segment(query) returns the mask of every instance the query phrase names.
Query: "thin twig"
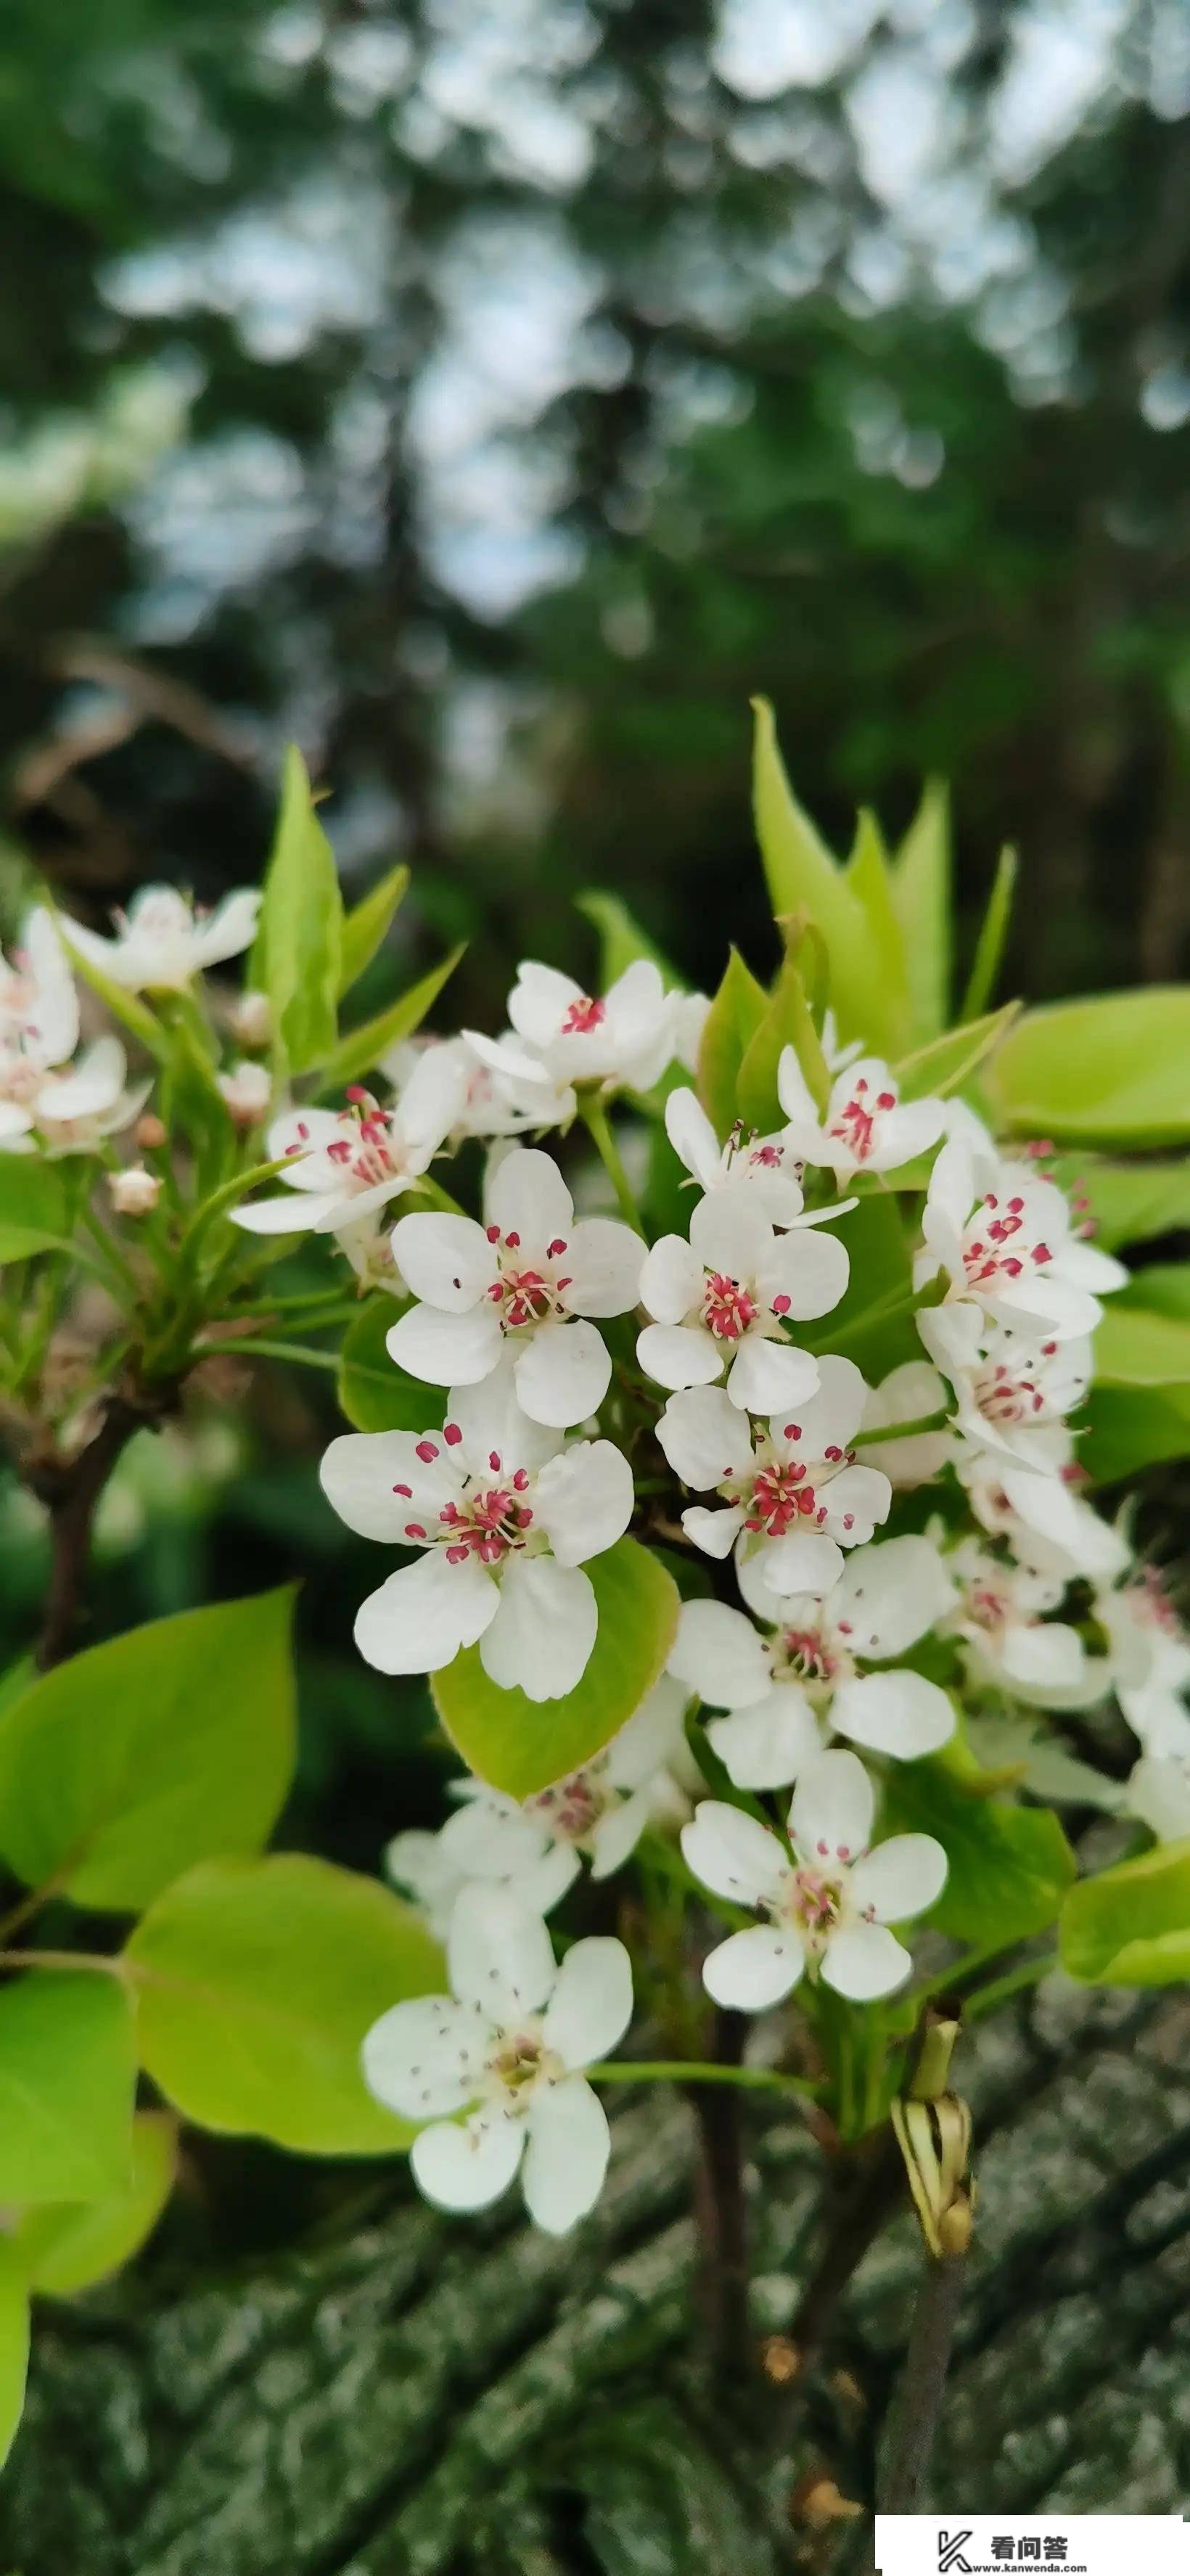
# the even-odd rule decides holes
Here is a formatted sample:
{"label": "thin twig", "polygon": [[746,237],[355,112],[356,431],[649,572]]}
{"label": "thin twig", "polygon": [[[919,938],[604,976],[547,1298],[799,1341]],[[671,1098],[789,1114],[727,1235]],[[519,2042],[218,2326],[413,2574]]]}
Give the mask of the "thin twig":
{"label": "thin twig", "polygon": [[[687,2087],[698,2129],[701,2154],[695,2180],[695,2218],[701,2255],[700,2300],[713,2367],[727,2377],[736,2377],[747,2368],[749,2353],[747,2216],[744,2190],[741,2106],[737,2087],[699,2081]],[[747,2029],[743,2015],[715,2008],[711,2056],[716,2068],[738,2069]]]}
{"label": "thin twig", "polygon": [[968,2258],[964,2253],[930,2258],[916,2304],[908,2347],[883,2446],[885,2466],[880,2485],[879,2511],[891,2514],[914,2513],[920,2506],[941,2413]]}
{"label": "thin twig", "polygon": [[103,1489],[125,1447],[139,1428],[158,1421],[173,1403],[172,1388],[153,1400],[114,1394],[107,1403],[99,1431],[74,1458],[45,1465],[30,1481],[49,1509],[52,1554],[43,1625],[36,1653],[37,1668],[45,1672],[70,1655],[83,1614],[93,1520]]}

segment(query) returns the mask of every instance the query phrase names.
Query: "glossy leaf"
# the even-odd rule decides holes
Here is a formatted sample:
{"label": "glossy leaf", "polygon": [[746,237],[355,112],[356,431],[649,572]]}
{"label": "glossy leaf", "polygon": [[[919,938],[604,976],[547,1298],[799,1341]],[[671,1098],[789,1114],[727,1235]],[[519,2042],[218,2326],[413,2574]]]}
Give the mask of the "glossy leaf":
{"label": "glossy leaf", "polygon": [[579,895],[575,906],[593,925],[600,937],[600,984],[604,990],[638,960],[646,960],[657,966],[667,986],[681,988],[684,981],[661,950],[642,929],[625,903],[616,895],[596,890]]}
{"label": "glossy leaf", "polygon": [[177,2126],[172,2114],[142,2111],[133,2120],[129,2177],[125,2184],[105,2198],[89,2202],[48,2203],[22,2210],[11,2231],[7,2247],[32,2289],[60,2297],[72,2295],[115,2272],[137,2252],[153,2230],[171,2193],[177,2165]]}
{"label": "glossy leaf", "polygon": [[18,2260],[7,2246],[0,2243],[0,2466],[6,2460],[23,2414],[29,2354],[30,2334],[29,2299]]}
{"label": "glossy leaf", "polygon": [[441,1952],[412,1910],[374,1880],[304,1855],[286,1854],[262,1859],[205,1863],[168,1887],[135,1930],[124,1954],[137,1991],[142,2062],[167,2098],[187,2117],[221,2133],[259,2135],[298,2152],[380,2155],[407,2144],[412,2130],[372,2100],[358,2064],[363,2035],[385,2009],[405,1997],[445,1987]]}
{"label": "glossy leaf", "polygon": [[294,1754],[293,1678],[289,1637],[293,1595],[289,1588],[149,1623],[78,1655],[37,1680],[0,1715],[0,1854],[30,1887],[52,1882],[88,1908],[136,1909],[181,1871],[207,1855],[256,1850],[267,1837],[288,1789]]}
{"label": "glossy leaf", "polygon": [[1154,1389],[1095,1385],[1090,1392],[1078,1445],[1078,1461],[1098,1486],[1114,1484],[1150,1465],[1190,1455],[1190,1385]]}
{"label": "glossy leaf", "polygon": [[1009,930],[1018,869],[1017,852],[1007,845],[1001,852],[978,938],[970,974],[961,1007],[962,1020],[970,1021],[987,1011],[998,981]]}
{"label": "glossy leaf", "polygon": [[1121,1386],[1163,1387],[1190,1383],[1190,1313],[1164,1311],[1147,1303],[1147,1282],[1152,1279],[1154,1296],[1160,1296],[1158,1271],[1139,1275],[1132,1290],[1105,1302],[1102,1320],[1096,1331],[1094,1349],[1096,1383]]}
{"label": "glossy leaf", "polygon": [[340,996],[351,988],[362,975],[378,951],[409,886],[411,870],[401,863],[388,871],[378,882],[344,917],[342,925],[340,970],[338,988]]}
{"label": "glossy leaf", "polygon": [[357,1430],[374,1432],[397,1429],[421,1432],[441,1425],[445,1418],[447,1390],[412,1377],[388,1356],[385,1337],[405,1308],[404,1303],[382,1293],[367,1300],[349,1327],[342,1345],[337,1391],[341,1411]]}
{"label": "glossy leaf", "polygon": [[829,1095],[829,1075],[810,1011],[797,958],[791,953],[785,957],[763,1017],[746,1046],[736,1081],[736,1107],[745,1124],[765,1134],[785,1123],[777,1088],[778,1067],[785,1047],[792,1046],[819,1110],[824,1112]]}
{"label": "glossy leaf", "polygon": [[880,965],[884,995],[883,1045],[886,1049],[908,1045],[914,1034],[905,945],[896,904],[892,874],[881,829],[874,813],[865,807],[859,815],[854,845],[845,871],[845,884],[862,906]]}
{"label": "glossy leaf", "polygon": [[1095,1243],[1105,1250],[1152,1241],[1164,1234],[1190,1228],[1190,1160],[1115,1162],[1068,1155],[1057,1164],[1056,1175],[1064,1188],[1084,1194],[1095,1227]]}
{"label": "glossy leaf", "polygon": [[1014,1001],[989,1014],[949,1031],[905,1057],[895,1067],[898,1082],[905,1097],[947,1096],[960,1088],[1000,1045],[1018,1017],[1021,1005]]}
{"label": "glossy leaf", "polygon": [[500,1690],[484,1671],[477,1648],[467,1649],[431,1678],[432,1693],[442,1724],[471,1770],[517,1799],[529,1796],[572,1771],[597,1753],[635,1710],[662,1673],[676,1633],[679,1599],[675,1583],[653,1553],[626,1537],[584,1566],[595,1590],[600,1615],[596,1643],[583,1677],[568,1695],[537,1703],[518,1690]]}
{"label": "glossy leaf", "polygon": [[1069,1974],[1085,1983],[1145,1987],[1181,1982],[1190,1977],[1190,1840],[1158,1846],[1140,1857],[1083,1880],[1071,1890],[1063,1907],[1060,1930],[1061,1957]]}
{"label": "glossy leaf", "polygon": [[378,1067],[389,1050],[415,1032],[465,953],[462,944],[393,1003],[354,1030],[346,1032],[330,1052],[318,1075],[318,1094],[335,1093]]}
{"label": "glossy leaf", "polygon": [[270,997],[280,1045],[291,1071],[299,1072],[324,1059],[336,1045],[338,996],[342,969],[342,903],[333,851],[316,813],[308,776],[301,753],[291,744],[285,758],[281,802],[250,970],[250,982]]}
{"label": "glossy leaf", "polygon": [[726,1138],[737,1115],[737,1087],[741,1066],[749,1044],[765,1018],[770,1004],[763,988],[733,946],[722,980],[707,1015],[700,1042],[697,1075],[697,1093],[722,1141]]}
{"label": "glossy leaf", "polygon": [[897,1043],[896,1011],[890,1012],[879,952],[863,905],[791,790],[777,744],[772,709],[765,699],[753,699],[755,722],[753,788],[756,830],[774,912],[778,920],[802,914],[817,926],[825,942],[830,964],[830,997],[843,1038],[862,1037],[870,1047]]}
{"label": "glossy leaf", "polygon": [[892,872],[892,900],[901,929],[914,1041],[920,1044],[942,1032],[948,1021],[951,962],[951,841],[948,791],[944,782],[933,779],[924,788],[918,810],[895,855]]}
{"label": "glossy leaf", "polygon": [[987,1072],[987,1087],[996,1123],[1024,1135],[1138,1148],[1183,1145],[1190,1142],[1190,986],[1145,987],[1136,991],[1053,1005],[1026,1013],[1009,1034]]}
{"label": "glossy leaf", "polygon": [[68,1249],[71,1230],[66,1177],[61,1166],[35,1158],[7,1153],[0,1160],[0,1266],[21,1261],[46,1249]]}
{"label": "glossy leaf", "polygon": [[0,1991],[0,2204],[95,2200],[126,2187],[130,2171],[135,2052],[131,2003],[119,1976],[90,1970],[74,1972],[33,1969]]}
{"label": "glossy leaf", "polygon": [[1075,1859],[1057,1817],[1046,1808],[1003,1804],[991,1796],[974,1794],[944,1757],[892,1765],[886,1778],[880,1832],[923,1831],[934,1835],[947,1851],[949,1870],[944,1892],[922,1921],[953,1937],[985,1946],[1006,1946],[1041,1930],[1054,1921],[1075,1873]]}

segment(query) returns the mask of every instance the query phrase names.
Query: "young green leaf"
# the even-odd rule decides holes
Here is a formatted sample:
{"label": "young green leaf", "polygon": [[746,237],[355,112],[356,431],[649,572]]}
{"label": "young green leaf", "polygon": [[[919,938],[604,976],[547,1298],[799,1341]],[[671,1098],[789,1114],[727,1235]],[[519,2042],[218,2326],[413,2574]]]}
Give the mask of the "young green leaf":
{"label": "young green leaf", "polygon": [[980,930],[960,1014],[964,1022],[972,1020],[986,1011],[995,989],[1007,940],[1017,876],[1017,852],[1007,845],[1000,853],[991,891]]}
{"label": "young green leaf", "polygon": [[1146,987],[1136,991],[1052,1005],[1027,1012],[1010,1032],[984,1076],[994,1119],[1014,1133],[1137,1149],[1190,1144],[1190,986]]}
{"label": "young green leaf", "polygon": [[[1107,1303],[1095,1336],[1095,1383],[1133,1387],[1190,1386],[1190,1307],[1179,1313],[1148,1302],[1148,1282],[1155,1300],[1161,1296],[1159,1281],[1170,1274],[1157,1271],[1140,1273],[1129,1290]],[[1190,1264],[1172,1271],[1184,1290],[1190,1279]]]}
{"label": "young green leaf", "polygon": [[1131,1386],[1093,1386],[1086,1409],[1086,1426],[1079,1436],[1078,1460],[1096,1485],[1112,1485],[1155,1463],[1190,1456],[1190,1384],[1153,1389]]}
{"label": "young green leaf", "polygon": [[30,2332],[29,2299],[16,2257],[0,2244],[0,2467],[7,2458],[23,2414],[29,2354]]}
{"label": "young green leaf", "polygon": [[949,1872],[943,1893],[923,1921],[956,1939],[1003,1948],[1042,1930],[1057,1917],[1065,1893],[1075,1876],[1075,1859],[1057,1817],[1047,1808],[1007,1805],[965,1786],[944,1757],[892,1765],[886,1778],[881,1818],[881,1832],[922,1831],[935,1835],[947,1851]]}
{"label": "young green leaf", "polygon": [[342,927],[339,995],[346,993],[361,976],[376,954],[407,891],[410,881],[410,869],[405,865],[398,865],[386,873],[361,901],[345,914]]}
{"label": "young green leaf", "polygon": [[601,946],[600,977],[603,990],[615,982],[635,961],[646,960],[657,966],[667,986],[681,988],[685,982],[663,953],[640,927],[629,909],[618,896],[596,890],[577,896],[576,908],[585,915],[599,933]]}
{"label": "young green leaf", "polygon": [[697,1087],[699,1098],[722,1139],[727,1135],[737,1115],[737,1088],[740,1069],[749,1043],[765,1019],[769,1006],[767,994],[733,946],[725,972],[704,1024],[698,1055]]}
{"label": "young green leaf", "polygon": [[183,2115],[221,2133],[259,2135],[291,2150],[319,2154],[376,2155],[402,2148],[414,2132],[375,2102],[364,2085],[359,2062],[363,2035],[383,2011],[405,1997],[444,1990],[445,1980],[440,1950],[411,1909],[373,1880],[305,1855],[286,1854],[258,1860],[208,1862],[177,1881],[159,1898],[132,1934],[124,1957],[137,1991],[142,2062],[162,2091]]}
{"label": "young green leaf", "polygon": [[777,977],[763,1017],[746,1045],[736,1081],[736,1106],[746,1125],[763,1134],[784,1124],[777,1088],[778,1066],[785,1046],[792,1046],[820,1113],[825,1113],[831,1081],[808,1004],[799,964],[791,943]]}
{"label": "young green leaf", "polygon": [[948,789],[943,781],[933,779],[925,784],[918,810],[896,853],[892,870],[892,899],[902,934],[914,1040],[920,1044],[941,1033],[950,1016],[951,932],[951,839]]}
{"label": "young green leaf", "polygon": [[1105,1250],[1152,1241],[1162,1235],[1190,1228],[1190,1160],[1117,1162],[1072,1155],[1061,1159],[1054,1172],[1062,1188],[1084,1195],[1095,1227],[1095,1244]]}
{"label": "young green leaf", "polygon": [[0,1216],[0,1266],[23,1260],[47,1249],[69,1249],[70,1225],[66,1179],[61,1166],[10,1153],[3,1156]]}
{"label": "young green leaf", "polygon": [[8,2249],[31,2289],[60,2297],[73,2295],[118,2270],[147,2241],[170,2195],[177,2166],[177,2125],[171,2113],[141,2111],[133,2120],[129,2179],[109,2195],[91,2202],[47,2203],[22,2210],[9,2234]]}
{"label": "young green leaf", "polygon": [[676,1585],[654,1554],[626,1537],[584,1566],[596,1593],[600,1620],[595,1646],[581,1681],[566,1696],[535,1702],[518,1689],[502,1690],[484,1672],[477,1648],[467,1649],[432,1677],[431,1690],[441,1722],[472,1771],[515,1798],[525,1798],[570,1773],[603,1748],[659,1679],[674,1640],[680,1603]]}
{"label": "young green leaf", "polygon": [[300,1072],[328,1056],[336,1043],[342,952],[342,904],[334,855],[316,813],[305,764],[299,751],[291,745],[286,754],[280,807],[249,975],[251,985],[268,993],[282,1050],[291,1072]]}
{"label": "young green leaf", "polygon": [[862,907],[881,970],[885,1001],[882,1044],[886,1047],[908,1045],[914,1033],[905,943],[896,906],[894,883],[880,825],[874,813],[866,808],[860,810],[854,844],[845,870],[844,883]]}
{"label": "young green leaf", "polygon": [[870,1047],[895,1046],[900,1042],[895,1008],[890,1011],[879,952],[864,906],[791,791],[777,744],[772,709],[766,699],[753,699],[755,719],[753,789],[756,830],[774,913],[778,919],[802,913],[822,932],[830,963],[831,1000],[843,1038],[862,1037]]}
{"label": "young green leaf", "polygon": [[1190,1840],[1156,1846],[1145,1854],[1079,1882],[1067,1896],[1060,1916],[1061,1959],[1068,1973],[1083,1983],[1143,1987],[1183,1981],[1190,1976]]}
{"label": "young green leaf", "polygon": [[337,1092],[376,1067],[391,1048],[416,1030],[465,953],[461,944],[390,1006],[359,1027],[344,1034],[320,1068],[317,1088],[319,1096]]}
{"label": "young green leaf", "polygon": [[963,1023],[903,1058],[895,1067],[896,1077],[904,1098],[917,1099],[928,1096],[946,1096],[960,1088],[1000,1044],[1019,1016],[1021,1005],[1014,1000],[978,1020]]}
{"label": "young green leaf", "polygon": [[130,2171],[135,2053],[132,2010],[124,1985],[116,1974],[35,1969],[0,1990],[0,2203],[9,2204],[96,2200],[126,2187]]}
{"label": "young green leaf", "polygon": [[293,1678],[289,1638],[293,1596],[289,1588],[149,1623],[76,1656],[35,1681],[0,1717],[0,1854],[30,1887],[52,1883],[86,1907],[139,1909],[184,1868],[212,1854],[254,1851],[265,1841],[290,1785],[294,1746]]}
{"label": "young green leaf", "polygon": [[446,1390],[415,1379],[390,1358],[386,1346],[387,1335],[404,1308],[400,1301],[382,1293],[367,1300],[349,1326],[342,1344],[337,1392],[341,1411],[357,1430],[374,1432],[398,1429],[420,1432],[438,1427],[445,1420]]}

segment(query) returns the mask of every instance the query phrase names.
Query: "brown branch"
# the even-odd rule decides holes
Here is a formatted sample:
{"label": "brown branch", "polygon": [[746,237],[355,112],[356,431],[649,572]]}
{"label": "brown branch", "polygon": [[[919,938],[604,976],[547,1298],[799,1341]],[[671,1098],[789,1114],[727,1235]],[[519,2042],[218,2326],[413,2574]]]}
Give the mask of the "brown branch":
{"label": "brown branch", "polygon": [[85,1447],[70,1459],[47,1461],[28,1477],[30,1484],[49,1508],[52,1562],[43,1623],[35,1659],[39,1670],[45,1672],[72,1654],[85,1611],[87,1578],[94,1515],[105,1485],[125,1447],[140,1427],[157,1424],[174,1403],[174,1390],[170,1388],[152,1397],[116,1393],[108,1399],[99,1429]]}
{"label": "brown branch", "polygon": [[[742,2102],[735,2085],[695,2085],[687,2089],[699,2131],[700,2159],[695,2181],[695,2217],[701,2256],[699,2299],[714,2369],[733,2379],[747,2368],[750,2355],[747,2218],[743,2179]],[[710,2056],[717,2064],[740,2064],[747,2026],[742,2015],[716,2008]]]}
{"label": "brown branch", "polygon": [[880,2483],[880,2512],[906,2515],[919,2509],[939,2422],[968,2260],[965,2253],[930,2258],[918,2297],[901,2377],[890,2415],[884,2450],[885,2468]]}
{"label": "brown branch", "polygon": [[840,2296],[904,2192],[904,2166],[890,2128],[886,2127],[862,2140],[849,2154],[840,2153],[835,2175],[832,2208],[823,2248],[805,2289],[788,2335],[796,2353],[800,2380],[824,2339]]}

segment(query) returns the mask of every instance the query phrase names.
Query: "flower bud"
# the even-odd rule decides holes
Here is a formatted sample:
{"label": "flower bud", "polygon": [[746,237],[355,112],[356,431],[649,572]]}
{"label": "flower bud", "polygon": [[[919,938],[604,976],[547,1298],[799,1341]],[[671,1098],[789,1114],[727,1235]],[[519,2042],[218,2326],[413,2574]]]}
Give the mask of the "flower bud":
{"label": "flower bud", "polygon": [[262,1049],[269,1044],[273,1033],[273,1016],[271,1003],[267,994],[262,991],[249,989],[243,992],[238,998],[230,1014],[232,1031],[242,1046],[252,1050]]}
{"label": "flower bud", "polygon": [[249,1060],[242,1060],[228,1072],[218,1076],[218,1087],[235,1123],[246,1128],[257,1123],[268,1111],[272,1090],[271,1077],[264,1066]]}
{"label": "flower bud", "polygon": [[134,1165],[109,1175],[109,1187],[114,1208],[119,1215],[139,1217],[149,1214],[155,1208],[162,1186],[161,1180],[142,1165]]}
{"label": "flower bud", "polygon": [[147,1113],[138,1120],[134,1129],[134,1140],[141,1152],[160,1149],[167,1143],[167,1130],[162,1120],[155,1113]]}

